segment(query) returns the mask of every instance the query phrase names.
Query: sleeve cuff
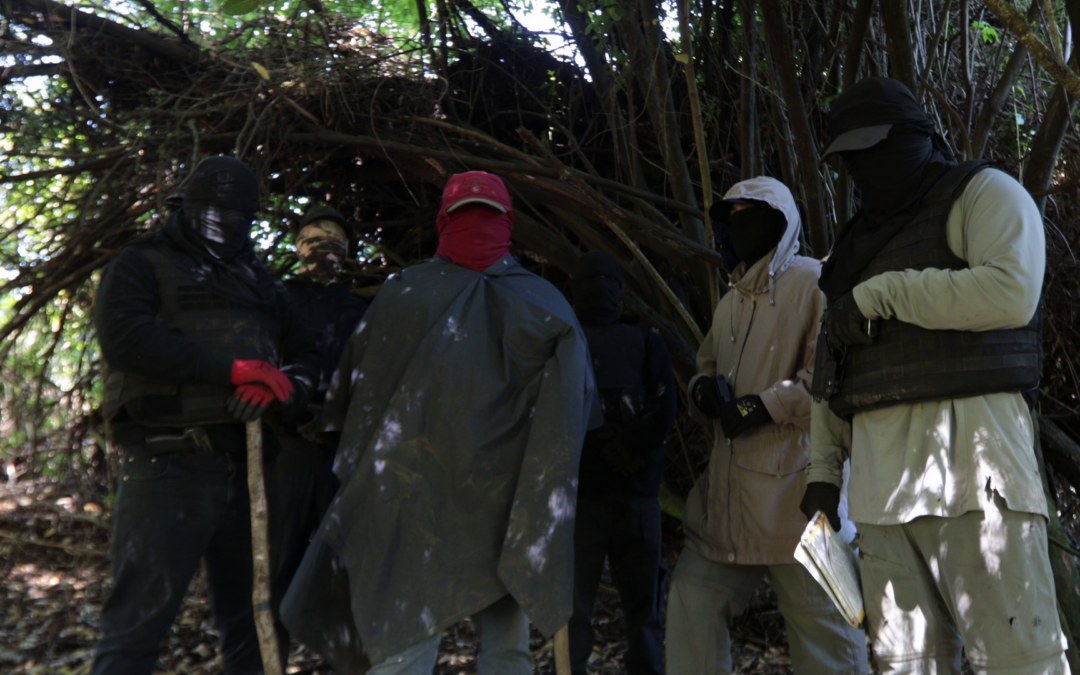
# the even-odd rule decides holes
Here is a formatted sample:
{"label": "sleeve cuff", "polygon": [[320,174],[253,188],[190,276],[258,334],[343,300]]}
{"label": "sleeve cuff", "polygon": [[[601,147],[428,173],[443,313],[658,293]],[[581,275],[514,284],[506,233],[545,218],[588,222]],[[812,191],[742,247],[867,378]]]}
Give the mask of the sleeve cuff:
{"label": "sleeve cuff", "polygon": [[869,293],[864,284],[859,284],[853,289],[852,294],[856,304],[863,315],[868,319],[878,319],[882,317],[874,310],[872,300]]}
{"label": "sleeve cuff", "polygon": [[208,352],[204,355],[202,372],[204,381],[217,384],[231,384],[231,379],[232,365],[234,360],[231,356],[218,352]]}
{"label": "sleeve cuff", "polygon": [[790,416],[784,408],[780,401],[779,396],[771,388],[760,393],[759,396],[775,424],[788,424],[792,421]]}
{"label": "sleeve cuff", "polygon": [[807,464],[806,473],[806,481],[808,484],[814,482],[822,482],[831,484],[841,487],[843,484],[843,465],[835,466],[820,461],[816,462],[814,460],[815,455],[820,457],[823,454],[837,456],[840,450],[839,448],[829,448],[825,453],[819,452],[817,454],[812,446],[810,453],[811,461]]}

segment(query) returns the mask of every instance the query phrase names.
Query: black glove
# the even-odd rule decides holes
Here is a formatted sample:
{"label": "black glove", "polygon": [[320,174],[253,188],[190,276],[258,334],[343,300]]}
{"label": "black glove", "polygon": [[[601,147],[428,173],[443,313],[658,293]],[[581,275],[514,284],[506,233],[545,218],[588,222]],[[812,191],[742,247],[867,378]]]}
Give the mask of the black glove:
{"label": "black glove", "polygon": [[840,499],[840,488],[830,483],[822,482],[813,482],[806,485],[806,490],[800,505],[800,509],[810,520],[819,510],[825,514],[834,531],[839,531],[841,527],[838,511]]}
{"label": "black glove", "polygon": [[258,419],[268,408],[275,399],[272,391],[266,386],[255,383],[240,385],[232,396],[226,401],[228,412],[239,421],[246,422]]}
{"label": "black glove", "polygon": [[706,375],[698,378],[693,387],[691,394],[695,405],[702,414],[711,419],[720,417],[724,401],[718,384],[715,377]]}
{"label": "black glove", "polygon": [[830,347],[837,349],[847,345],[871,345],[874,340],[874,323],[862,314],[851,291],[828,305],[824,326]]}
{"label": "black glove", "polygon": [[752,428],[772,422],[771,416],[759,395],[747,395],[733,401],[723,404],[720,416],[721,427],[726,438],[733,440],[743,433]]}

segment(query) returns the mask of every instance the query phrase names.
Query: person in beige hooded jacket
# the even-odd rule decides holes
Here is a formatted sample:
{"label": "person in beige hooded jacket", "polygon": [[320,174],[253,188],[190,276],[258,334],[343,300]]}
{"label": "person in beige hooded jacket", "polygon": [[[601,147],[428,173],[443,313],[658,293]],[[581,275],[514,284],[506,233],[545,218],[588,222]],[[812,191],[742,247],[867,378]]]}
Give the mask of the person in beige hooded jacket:
{"label": "person in beige hooded jacket", "polygon": [[797,674],[865,674],[868,668],[864,632],[849,625],[817,583],[792,556],[808,520],[798,509],[805,485],[804,470],[808,460],[812,369],[823,298],[817,286],[821,263],[798,254],[800,219],[791,191],[775,178],[759,177],[733,185],[716,211],[723,254],[734,264],[732,290],[717,304],[711,328],[696,357],[699,373],[689,384],[692,412],[713,419],[716,441],[707,467],[688,496],[685,520],[686,544],[673,574],[667,614],[667,675],[731,673],[729,622],[744,610],[761,581],[767,577],[778,596],[791,647],[792,670]]}

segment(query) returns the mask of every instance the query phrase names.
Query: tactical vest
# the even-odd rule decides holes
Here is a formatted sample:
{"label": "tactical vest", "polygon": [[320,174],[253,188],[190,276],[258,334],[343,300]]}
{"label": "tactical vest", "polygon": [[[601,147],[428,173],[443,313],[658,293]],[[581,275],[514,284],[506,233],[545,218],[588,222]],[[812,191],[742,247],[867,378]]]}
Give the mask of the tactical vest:
{"label": "tactical vest", "polygon": [[[878,321],[879,333],[872,346],[850,346],[844,362],[840,391],[829,400],[830,409],[841,417],[901,403],[954,399],[999,392],[1024,392],[1038,387],[1041,374],[1041,311],[1026,326],[1016,329],[983,331],[931,330],[895,319]],[[919,211],[870,262],[860,275],[860,283],[885,272],[928,269],[959,270],[968,268],[967,262],[953,254],[947,243],[946,223],[953,205],[975,174],[989,166],[988,161],[976,160],[957,165],[940,179],[922,201]]]}
{"label": "tactical vest", "polygon": [[[276,365],[280,362],[278,349],[282,339],[280,321],[269,313],[236,303],[213,293],[193,280],[190,275],[159,249],[146,247],[138,253],[152,265],[156,279],[159,302],[155,322],[172,333],[212,350],[222,352],[240,359],[261,359]],[[226,409],[226,401],[235,388],[227,384],[173,384],[150,379],[136,374],[112,371],[107,378],[103,411],[107,419],[113,419],[123,408],[134,421],[149,426],[184,427],[236,422]]]}

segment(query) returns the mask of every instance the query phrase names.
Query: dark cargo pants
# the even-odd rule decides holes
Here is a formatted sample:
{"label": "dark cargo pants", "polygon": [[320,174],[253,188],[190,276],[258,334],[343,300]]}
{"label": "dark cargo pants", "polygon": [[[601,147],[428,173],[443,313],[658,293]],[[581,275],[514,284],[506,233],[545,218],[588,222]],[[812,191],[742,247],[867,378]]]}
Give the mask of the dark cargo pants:
{"label": "dark cargo pants", "polygon": [[[258,675],[263,671],[252,607],[252,560],[249,499],[245,462],[225,453],[200,454],[182,453],[152,456],[140,445],[125,445],[114,516],[111,550],[113,588],[103,607],[100,625],[102,634],[95,651],[92,675],[150,675],[158,658],[161,641],[177,616],[184,595],[201,559],[205,555],[211,608],[219,634],[224,660],[224,672],[230,675]],[[268,479],[267,488],[271,511],[276,511],[276,484]],[[272,462],[267,465],[268,476],[273,470]]]}
{"label": "dark cargo pants", "polygon": [[661,528],[659,504],[655,498],[620,496],[579,498],[575,526],[575,574],[574,611],[569,623],[570,652],[573,675],[585,675],[593,644],[592,613],[605,559],[608,559],[614,583],[619,593],[626,626],[628,649],[624,659],[628,675],[660,674],[664,672],[663,631],[659,617],[659,575],[661,559]]}

